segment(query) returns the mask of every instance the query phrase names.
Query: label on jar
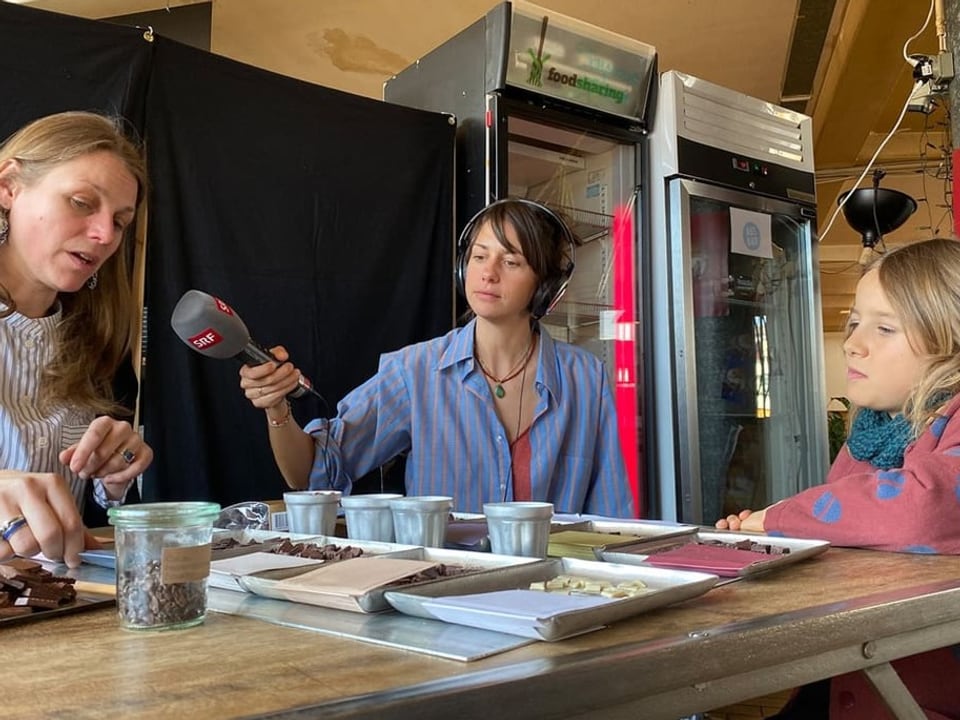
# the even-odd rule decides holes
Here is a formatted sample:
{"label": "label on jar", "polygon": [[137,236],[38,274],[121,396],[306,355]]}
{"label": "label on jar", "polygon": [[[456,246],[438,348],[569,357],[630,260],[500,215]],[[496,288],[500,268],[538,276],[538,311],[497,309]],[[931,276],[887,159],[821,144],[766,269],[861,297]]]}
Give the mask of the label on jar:
{"label": "label on jar", "polygon": [[165,584],[176,584],[204,580],[209,574],[211,555],[211,543],[197,546],[175,547],[163,547],[161,558],[161,581]]}

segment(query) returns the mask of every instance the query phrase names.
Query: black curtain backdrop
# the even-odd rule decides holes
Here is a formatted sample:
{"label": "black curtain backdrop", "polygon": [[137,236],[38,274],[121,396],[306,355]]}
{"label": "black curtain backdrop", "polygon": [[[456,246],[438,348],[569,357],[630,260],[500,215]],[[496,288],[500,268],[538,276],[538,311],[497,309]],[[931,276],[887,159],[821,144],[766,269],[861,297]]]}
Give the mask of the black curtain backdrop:
{"label": "black curtain backdrop", "polygon": [[262,345],[283,344],[328,401],[328,407],[312,398],[295,401],[294,413],[299,421],[332,413],[339,398],[375,371],[379,353],[445,332],[452,324],[454,127],[445,116],[398,107],[275,75],[161,38],[146,43],[140,30],[0,3],[0,133],[3,137],[35,117],[69,108],[124,115],[146,140],[151,181],[147,247],[145,366],[141,370],[141,422],[157,457],[143,479],[145,500],[206,499],[221,503],[281,497],[284,485],[270,453],[264,414],[251,408],[238,388],[237,363],[205,359],[176,338],[168,322],[175,303],[191,287],[214,294],[231,304]]}
{"label": "black curtain backdrop", "polygon": [[31,120],[49,114],[66,110],[88,110],[123,116],[142,137],[146,91],[152,45],[144,40],[142,30],[86,20],[3,2],[0,7],[0,86],[2,93],[0,120],[0,138],[6,138],[14,131]]}
{"label": "black curtain backdrop", "polygon": [[230,303],[261,345],[282,344],[327,400],[329,408],[310,396],[294,402],[294,414],[300,422],[333,411],[339,398],[375,371],[379,353],[445,332],[452,324],[452,212],[454,128],[445,116],[398,107],[296,81],[159,38],[152,63],[146,123],[153,190],[148,239],[148,338],[142,410],[147,438],[157,454],[145,484],[145,496],[154,499],[211,499],[224,504],[251,499],[280,497],[285,487],[270,454],[264,412],[253,409],[238,388],[238,364],[201,357],[180,341],[170,327],[171,310],[184,292],[195,287]]}

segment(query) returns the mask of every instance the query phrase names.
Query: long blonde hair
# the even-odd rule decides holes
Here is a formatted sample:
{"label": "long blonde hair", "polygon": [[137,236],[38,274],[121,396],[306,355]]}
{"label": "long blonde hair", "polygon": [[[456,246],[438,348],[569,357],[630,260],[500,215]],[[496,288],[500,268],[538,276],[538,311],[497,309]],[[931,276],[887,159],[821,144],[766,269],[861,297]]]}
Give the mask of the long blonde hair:
{"label": "long blonde hair", "polygon": [[[134,306],[127,255],[124,244],[99,268],[97,288],[59,294],[62,311],[56,355],[43,371],[39,400],[42,408],[57,403],[68,403],[88,408],[99,414],[126,414],[125,410],[114,401],[112,387],[113,377],[130,348],[132,334]],[[18,160],[17,179],[27,185],[35,184],[54,168],[89,153],[105,151],[113,153],[123,162],[138,183],[137,208],[141,205],[147,190],[146,166],[140,147],[125,134],[121,120],[89,112],[69,111],[40,118],[17,130],[0,148],[0,164],[9,159]],[[0,285],[0,299],[8,308],[7,314],[17,308],[8,290]],[[125,231],[126,238],[134,236],[134,222]]]}
{"label": "long blonde hair", "polygon": [[879,283],[892,306],[904,324],[907,339],[912,349],[929,362],[928,370],[905,402],[902,412],[911,425],[914,438],[921,433],[945,401],[960,391],[960,240],[935,238],[899,247],[879,258],[865,270],[877,270]]}

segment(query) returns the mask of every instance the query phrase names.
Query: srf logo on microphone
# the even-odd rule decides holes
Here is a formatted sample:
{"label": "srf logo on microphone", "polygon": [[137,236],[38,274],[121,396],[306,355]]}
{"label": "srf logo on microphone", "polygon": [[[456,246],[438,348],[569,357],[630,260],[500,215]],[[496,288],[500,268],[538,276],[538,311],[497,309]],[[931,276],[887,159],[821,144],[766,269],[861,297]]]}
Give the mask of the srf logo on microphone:
{"label": "srf logo on microphone", "polygon": [[[228,315],[235,315],[231,307],[223,301],[218,298],[214,297],[213,298],[218,309],[222,312]],[[219,337],[217,341],[219,342]]]}
{"label": "srf logo on microphone", "polygon": [[209,328],[193,336],[188,339],[189,343],[194,346],[197,350],[202,351],[208,348],[215,346],[223,340],[222,336],[213,329]]}

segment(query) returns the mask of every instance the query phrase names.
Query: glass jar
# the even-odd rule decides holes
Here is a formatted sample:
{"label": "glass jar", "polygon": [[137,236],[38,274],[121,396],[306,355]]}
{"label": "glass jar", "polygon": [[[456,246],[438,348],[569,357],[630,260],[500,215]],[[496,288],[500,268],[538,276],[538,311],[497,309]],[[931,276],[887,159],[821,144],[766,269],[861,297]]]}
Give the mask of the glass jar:
{"label": "glass jar", "polygon": [[115,526],[117,589],[117,603],[121,624],[130,629],[171,629],[187,627],[201,623],[205,616],[213,523],[220,511],[219,504],[204,502],[167,502],[122,506],[108,509],[109,523]]}

